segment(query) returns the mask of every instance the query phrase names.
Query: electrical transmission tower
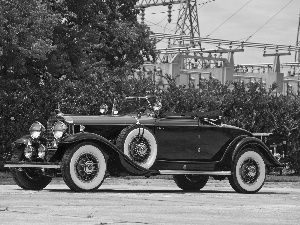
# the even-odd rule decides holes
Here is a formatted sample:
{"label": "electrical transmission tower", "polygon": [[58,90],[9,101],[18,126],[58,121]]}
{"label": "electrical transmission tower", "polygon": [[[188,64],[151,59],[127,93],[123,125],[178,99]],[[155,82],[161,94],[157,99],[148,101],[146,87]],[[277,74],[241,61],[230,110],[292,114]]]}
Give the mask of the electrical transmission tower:
{"label": "electrical transmission tower", "polygon": [[179,14],[176,26],[175,34],[185,35],[189,35],[191,39],[190,40],[190,44],[195,45],[194,41],[195,39],[199,39],[198,43],[201,47],[200,38],[200,31],[198,18],[197,7],[197,2],[196,0],[192,1],[190,0],[183,3],[181,3],[180,7]]}
{"label": "electrical transmission tower", "polygon": [[[182,36],[185,35],[191,36],[189,41],[185,40],[173,40],[173,44],[177,43],[184,44],[196,45],[200,45],[200,31],[198,18],[197,7],[197,0],[144,0],[140,0],[137,6],[141,8],[144,13],[145,8],[153,6],[162,6],[160,5],[168,6],[169,22],[171,21],[172,5],[176,4],[180,4],[180,7],[177,21],[175,30],[175,34],[178,34]],[[194,43],[194,39],[195,40],[199,39],[198,43]],[[143,17],[142,20],[143,22]]]}

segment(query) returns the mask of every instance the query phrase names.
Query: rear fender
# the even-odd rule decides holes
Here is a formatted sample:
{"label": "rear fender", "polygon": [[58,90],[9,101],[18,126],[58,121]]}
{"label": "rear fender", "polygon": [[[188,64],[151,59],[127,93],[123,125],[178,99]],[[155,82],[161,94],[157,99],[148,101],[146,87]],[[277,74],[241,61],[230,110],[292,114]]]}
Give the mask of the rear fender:
{"label": "rear fender", "polygon": [[228,147],[221,161],[225,162],[226,161],[230,160],[231,164],[234,163],[236,157],[239,152],[246,148],[251,148],[256,150],[260,153],[261,153],[265,161],[268,166],[278,167],[282,167],[283,166],[272,154],[266,145],[260,140],[256,138],[247,136],[239,136],[232,141]]}
{"label": "rear fender", "polygon": [[118,170],[119,167],[119,172],[125,173],[129,175],[145,175],[149,173],[150,173],[150,171],[138,165],[134,162],[127,156],[115,146],[115,145],[105,138],[99,135],[91,133],[78,133],[64,139],[64,140],[59,143],[63,145],[68,145],[68,146],[76,144],[80,142],[86,141],[93,142],[100,146],[108,157],[109,158],[107,164],[108,162],[108,172],[115,173],[114,171]]}

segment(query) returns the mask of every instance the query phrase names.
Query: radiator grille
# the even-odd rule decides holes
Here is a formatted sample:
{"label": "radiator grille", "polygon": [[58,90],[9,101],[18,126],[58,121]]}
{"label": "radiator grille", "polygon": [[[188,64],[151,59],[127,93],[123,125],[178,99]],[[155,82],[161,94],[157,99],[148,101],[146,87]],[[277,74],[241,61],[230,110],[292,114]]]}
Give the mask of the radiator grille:
{"label": "radiator grille", "polygon": [[47,148],[51,148],[53,147],[53,143],[54,139],[53,131],[52,129],[55,122],[59,120],[55,117],[51,117],[47,122],[46,135]]}

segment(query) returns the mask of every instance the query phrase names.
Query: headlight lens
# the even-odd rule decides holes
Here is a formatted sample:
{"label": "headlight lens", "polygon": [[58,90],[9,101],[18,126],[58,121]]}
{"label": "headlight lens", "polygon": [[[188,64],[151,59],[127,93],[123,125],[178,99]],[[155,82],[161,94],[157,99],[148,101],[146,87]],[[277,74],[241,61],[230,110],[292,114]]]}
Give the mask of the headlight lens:
{"label": "headlight lens", "polygon": [[35,139],[39,137],[41,136],[39,135],[43,134],[41,133],[45,131],[45,127],[39,122],[37,121],[33,123],[29,129],[30,134],[33,139]]}
{"label": "headlight lens", "polygon": [[67,125],[60,121],[57,121],[54,125],[53,130],[53,134],[56,139],[58,139],[62,137],[64,133],[67,129]]}

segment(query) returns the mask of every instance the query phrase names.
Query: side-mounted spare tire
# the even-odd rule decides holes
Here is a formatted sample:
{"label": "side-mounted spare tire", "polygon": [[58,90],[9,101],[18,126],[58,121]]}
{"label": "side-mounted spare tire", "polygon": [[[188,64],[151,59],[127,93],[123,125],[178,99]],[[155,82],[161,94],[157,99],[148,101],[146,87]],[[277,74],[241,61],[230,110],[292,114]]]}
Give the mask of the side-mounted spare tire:
{"label": "side-mounted spare tire", "polygon": [[151,130],[141,125],[133,125],[123,129],[117,139],[116,146],[126,155],[130,158],[136,163],[142,167],[148,169],[153,165],[156,159],[157,153],[157,144],[156,139],[154,135]]}

